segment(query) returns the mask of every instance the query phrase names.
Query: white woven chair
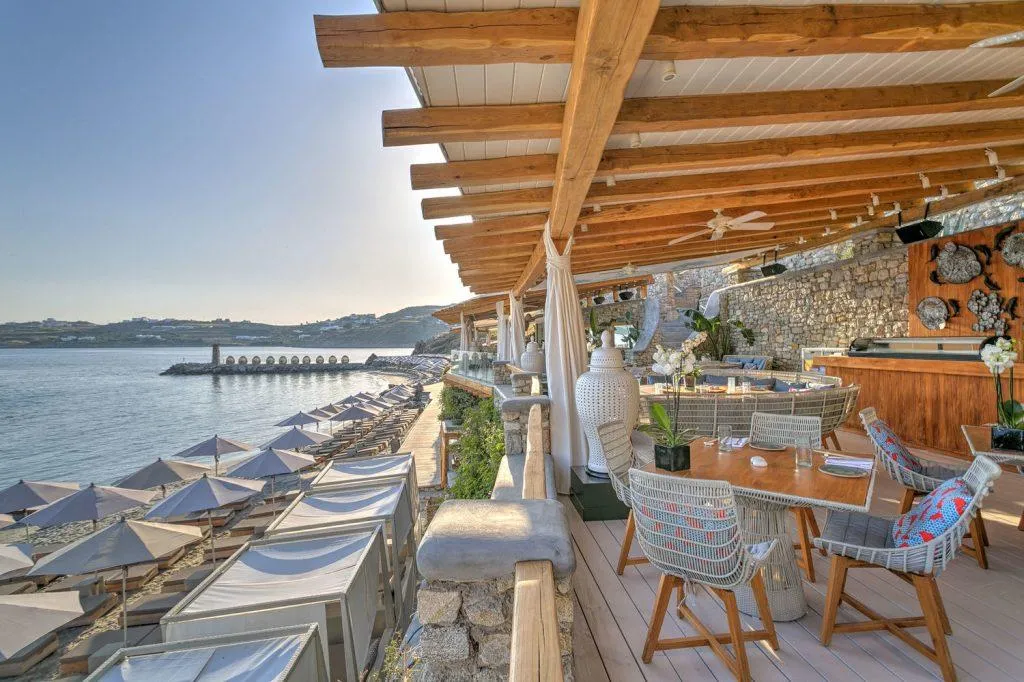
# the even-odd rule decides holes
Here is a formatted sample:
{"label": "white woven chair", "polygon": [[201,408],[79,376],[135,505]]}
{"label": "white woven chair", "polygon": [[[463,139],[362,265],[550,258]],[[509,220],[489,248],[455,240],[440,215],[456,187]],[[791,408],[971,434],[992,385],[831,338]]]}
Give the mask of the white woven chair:
{"label": "white woven chair", "polygon": [[[945,636],[952,631],[935,579],[955,556],[983,499],[990,491],[993,482],[1001,473],[1000,466],[984,456],[978,456],[962,477],[973,495],[970,502],[953,525],[930,541],[907,548],[896,547],[892,532],[895,520],[856,512],[834,512],[830,514],[821,537],[814,543],[833,555],[821,635],[822,645],[829,646],[834,633],[887,630],[938,664],[946,681],[956,680],[955,670]],[[886,568],[901,579],[914,585],[921,605],[923,616],[919,618],[885,618],[845,592],[845,585],[849,568]],[[866,622],[836,623],[839,606],[844,602],[870,619]],[[932,642],[931,648],[906,632],[906,628],[927,626]]]}
{"label": "white woven chair", "polygon": [[[874,408],[869,407],[860,411],[859,416],[871,442],[876,458],[892,479],[905,487],[899,510],[902,514],[912,507],[915,499],[930,492],[946,480],[963,475],[968,466],[959,467],[940,464],[923,460],[910,452],[899,438],[885,422],[879,419]],[[975,558],[981,568],[988,569],[987,556],[985,547],[989,544],[980,507],[972,522],[968,536],[973,544],[962,547],[964,552]],[[902,458],[912,463],[917,470],[902,465],[890,450],[897,450]],[[879,425],[891,434],[892,442],[886,442],[879,433]]]}
{"label": "white woven chair", "polygon": [[[744,642],[766,640],[775,651],[779,647],[760,568],[775,546],[775,540],[748,547],[741,537],[733,489],[727,482],[689,479],[633,469],[628,472],[639,543],[643,552],[662,574],[642,658],[648,664],[656,651],[709,645],[739,680],[751,680]],[[688,582],[704,585],[720,598],[725,608],[729,627],[728,634],[713,634],[685,603],[684,585]],[[674,588],[680,592],[676,611],[701,634],[685,638],[661,640],[659,636]],[[756,601],[762,629],[744,631],[734,590],[749,585]],[[732,655],[724,647],[732,643]]]}
{"label": "white woven chair", "polygon": [[[782,415],[756,412],[752,416],[750,431],[750,439],[752,443],[763,442],[784,445],[796,445],[799,440],[806,438],[813,448],[822,443],[822,420],[817,417]],[[793,546],[799,550],[797,563],[802,569],[807,580],[814,583],[816,578],[812,555],[813,549],[811,538],[820,535],[818,524],[810,505],[791,507],[796,522],[798,542]]]}
{"label": "white woven chair", "polygon": [[630,507],[616,571],[618,575],[623,575],[626,566],[647,563],[647,558],[643,555],[631,557],[629,553],[635,533],[635,519],[633,513],[628,474],[630,467],[647,465],[651,462],[640,457],[633,447],[630,437],[622,421],[613,421],[597,427],[598,437],[604,451],[609,471],[609,477],[617,497],[625,506]]}

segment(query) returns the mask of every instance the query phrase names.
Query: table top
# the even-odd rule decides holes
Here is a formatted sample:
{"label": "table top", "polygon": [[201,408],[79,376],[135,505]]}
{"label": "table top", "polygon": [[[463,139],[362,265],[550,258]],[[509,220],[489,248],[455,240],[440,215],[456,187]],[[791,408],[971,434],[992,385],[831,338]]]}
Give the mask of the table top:
{"label": "table top", "polygon": [[[739,495],[752,496],[783,504],[809,505],[844,510],[867,511],[870,505],[875,473],[875,467],[868,476],[857,478],[838,477],[818,471],[818,467],[825,462],[825,451],[814,450],[813,467],[795,467],[794,447],[789,447],[783,452],[767,452],[754,449],[748,445],[729,453],[720,453],[716,445],[704,446],[702,438],[691,442],[691,468],[685,471],[671,472],[657,468],[654,464],[645,465],[641,470],[677,476],[729,482]],[[762,456],[768,463],[768,467],[760,468],[750,465],[753,456]]]}
{"label": "table top", "polygon": [[972,455],[984,455],[998,463],[1010,463],[1024,465],[1024,452],[993,449],[991,443],[991,426],[962,425],[961,428]]}
{"label": "table top", "polygon": [[[760,395],[777,394],[770,389],[759,387],[752,387],[748,393],[741,393],[738,381],[735,393],[728,393],[726,386],[712,386],[709,390],[698,392],[691,388],[681,388],[680,392],[685,395],[690,396],[707,397],[755,395]],[[641,395],[648,396],[671,396],[672,392],[671,386],[666,385],[667,390],[661,390],[657,384],[641,384],[640,389]],[[784,395],[781,392],[777,395]]]}

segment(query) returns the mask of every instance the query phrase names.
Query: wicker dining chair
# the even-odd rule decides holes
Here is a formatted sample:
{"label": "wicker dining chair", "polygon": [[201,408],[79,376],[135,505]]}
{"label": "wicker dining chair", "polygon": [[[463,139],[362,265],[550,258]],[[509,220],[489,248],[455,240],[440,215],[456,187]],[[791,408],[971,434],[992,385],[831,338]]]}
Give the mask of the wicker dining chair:
{"label": "wicker dining chair", "polygon": [[630,468],[634,466],[645,466],[653,460],[643,458],[634,450],[630,435],[621,421],[614,421],[598,426],[597,431],[606,459],[609,471],[609,478],[616,496],[630,511],[627,517],[626,530],[623,538],[616,570],[618,575],[623,575],[626,566],[648,563],[645,555],[633,556],[629,555],[635,533],[635,519],[633,513],[628,474]]}
{"label": "wicker dining chair", "polygon": [[[938,664],[946,681],[956,680],[956,674],[945,636],[953,632],[935,579],[955,556],[994,480],[1001,474],[1000,466],[984,456],[978,456],[962,477],[952,478],[928,494],[914,510],[940,511],[944,493],[957,492],[962,481],[971,497],[961,508],[956,498],[946,497],[945,502],[952,500],[959,516],[946,529],[936,534],[919,535],[920,544],[908,544],[907,537],[893,531],[903,529],[905,523],[924,520],[913,510],[894,520],[857,512],[831,512],[821,536],[814,543],[832,555],[832,560],[821,633],[821,643],[828,647],[834,633],[887,630]],[[898,577],[914,586],[924,615],[918,618],[886,618],[844,591],[849,568],[886,568]],[[837,623],[838,608],[844,602],[867,617],[868,621]],[[932,643],[931,648],[906,632],[907,627],[927,627]]]}
{"label": "wicker dining chair", "polygon": [[[796,445],[799,439],[806,438],[814,448],[822,442],[822,421],[819,417],[783,415],[755,412],[752,416],[750,431],[750,443],[763,442],[784,445]],[[816,581],[815,570],[812,557],[813,547],[810,539],[821,534],[812,508],[807,505],[792,507],[798,534],[798,542],[793,545],[799,552],[797,563],[804,572],[806,579],[812,583]]]}
{"label": "wicker dining chair", "polygon": [[[739,681],[751,680],[745,645],[747,641],[766,640],[774,650],[778,650],[778,641],[760,568],[776,545],[775,540],[751,546],[744,544],[740,531],[733,489],[728,482],[691,479],[630,469],[629,477],[638,541],[643,552],[662,573],[642,657],[644,663],[650,663],[656,651],[709,645]],[[725,608],[729,633],[713,634],[685,603],[685,583],[704,585],[721,600]],[[685,638],[659,639],[660,633],[674,589],[678,591],[677,614],[688,621],[699,634]],[[734,591],[747,586],[751,588],[761,622],[761,629],[744,631]],[[732,644],[732,655],[726,650],[725,644]]]}
{"label": "wicker dining chair", "polygon": [[[872,443],[876,458],[885,469],[892,479],[903,486],[904,490],[899,509],[901,514],[913,507],[914,499],[930,492],[947,480],[963,474],[968,468],[943,465],[922,460],[910,452],[903,442],[887,424],[877,416],[875,409],[869,407],[860,411],[859,416]],[[969,537],[973,543],[963,546],[963,551],[974,558],[982,569],[987,569],[988,565],[985,547],[989,544],[980,507],[971,523]]]}

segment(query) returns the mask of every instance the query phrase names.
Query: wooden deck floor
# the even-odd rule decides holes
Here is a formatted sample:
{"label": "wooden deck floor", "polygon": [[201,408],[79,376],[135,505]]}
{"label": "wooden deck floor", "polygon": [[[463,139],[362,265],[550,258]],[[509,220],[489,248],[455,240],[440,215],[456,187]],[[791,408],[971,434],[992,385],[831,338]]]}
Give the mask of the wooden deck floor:
{"label": "wooden deck floor", "polygon": [[[574,581],[577,615],[574,643],[577,678],[589,682],[685,680],[732,680],[731,675],[708,648],[659,652],[649,665],[640,660],[659,575],[650,565],[627,567],[624,577],[613,572],[625,526],[624,521],[584,522],[566,500],[578,563]],[[986,525],[990,537],[989,570],[983,570],[968,556],[960,555],[938,580],[954,632],[949,641],[960,680],[1024,680],[1024,534],[1016,529],[1024,503],[1024,476],[1004,472],[986,503]],[[758,680],[939,680],[937,666],[888,634],[874,633],[836,635],[830,648],[822,647],[818,638],[826,588],[828,560],[816,554],[817,582],[803,584],[811,611],[799,621],[777,624],[781,650],[776,657],[765,645],[747,645],[753,677]],[[882,570],[853,570],[847,591],[885,615],[919,615],[913,588]],[[687,601],[715,631],[726,631],[724,612],[714,598],[700,590]],[[898,489],[882,471],[877,478],[872,514],[895,514]],[[865,436],[851,432],[840,435],[846,452],[869,453]],[[694,634],[671,610],[663,630],[663,637]],[[840,621],[858,619],[850,608],[842,607]],[[758,620],[744,616],[748,628],[758,626]],[[819,523],[824,526],[824,514],[819,513]],[[917,636],[928,638],[922,628]]]}
{"label": "wooden deck floor", "polygon": [[424,386],[424,390],[431,394],[431,399],[408,433],[400,448],[399,452],[411,452],[414,456],[418,484],[420,488],[436,487],[439,483],[439,431],[440,395],[442,383]]}

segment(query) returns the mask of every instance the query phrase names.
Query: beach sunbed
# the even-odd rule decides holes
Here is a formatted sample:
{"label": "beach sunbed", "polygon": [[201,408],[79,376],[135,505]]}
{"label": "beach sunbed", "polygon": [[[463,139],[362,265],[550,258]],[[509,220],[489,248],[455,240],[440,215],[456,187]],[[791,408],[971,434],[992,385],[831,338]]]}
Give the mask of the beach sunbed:
{"label": "beach sunbed", "polygon": [[[186,592],[171,592],[169,593],[156,593],[144,596],[137,601],[129,605],[127,611],[127,619],[129,627],[153,624],[158,624],[162,616],[186,596]],[[119,615],[118,624],[123,627],[122,619]]]}
{"label": "beach sunbed", "polygon": [[115,594],[104,593],[95,595],[86,595],[81,598],[81,604],[84,612],[83,615],[64,626],[61,630],[92,625],[97,620],[119,605],[120,601],[119,596]]}
{"label": "beach sunbed", "polygon": [[[91,636],[67,650],[60,660],[59,673],[62,678],[66,676],[87,674],[99,665],[89,666],[90,659],[110,645],[123,646],[123,633],[120,629],[101,632]],[[129,646],[158,643],[162,640],[160,628],[154,625],[128,627],[128,642]]]}
{"label": "beach sunbed", "polygon": [[37,585],[34,581],[28,580],[22,580],[24,581],[11,582],[0,585],[0,595],[10,595],[30,593],[36,591]]}
{"label": "beach sunbed", "polygon": [[54,633],[48,633],[31,644],[25,647],[10,657],[0,661],[0,678],[16,677],[22,675],[58,649],[58,636]]}
{"label": "beach sunbed", "polygon": [[200,584],[214,569],[210,566],[204,566],[200,565],[177,570],[165,580],[161,588],[164,593],[180,591],[190,591]]}
{"label": "beach sunbed", "polygon": [[[129,567],[126,585],[128,591],[137,590],[154,578],[158,572],[158,566],[155,562],[145,564],[137,564]],[[122,588],[122,570],[117,570],[104,573],[106,577],[104,588],[108,593],[120,593]]]}

